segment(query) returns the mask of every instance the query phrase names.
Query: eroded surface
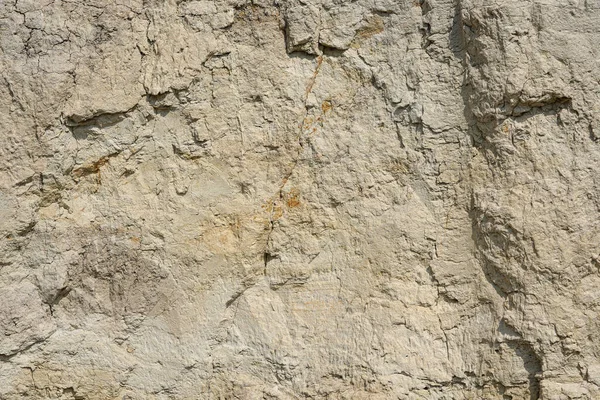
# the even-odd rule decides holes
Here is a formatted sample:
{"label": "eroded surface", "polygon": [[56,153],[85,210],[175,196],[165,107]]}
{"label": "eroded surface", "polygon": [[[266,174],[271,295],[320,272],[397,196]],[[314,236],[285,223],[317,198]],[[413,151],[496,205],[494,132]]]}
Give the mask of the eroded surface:
{"label": "eroded surface", "polygon": [[16,0],[0,2],[0,126],[3,137],[0,146],[0,397],[6,399],[595,399],[600,398],[600,296],[600,191],[600,106],[599,77],[600,7],[591,1],[377,0],[204,1],[114,0]]}

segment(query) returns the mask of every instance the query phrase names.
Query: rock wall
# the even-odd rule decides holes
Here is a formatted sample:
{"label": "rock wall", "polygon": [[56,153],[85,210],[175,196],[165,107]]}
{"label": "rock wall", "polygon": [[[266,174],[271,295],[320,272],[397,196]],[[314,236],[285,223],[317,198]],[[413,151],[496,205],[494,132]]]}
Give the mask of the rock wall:
{"label": "rock wall", "polygon": [[26,0],[2,0],[0,8],[0,399],[450,399],[529,400],[600,399],[600,3],[592,0]]}

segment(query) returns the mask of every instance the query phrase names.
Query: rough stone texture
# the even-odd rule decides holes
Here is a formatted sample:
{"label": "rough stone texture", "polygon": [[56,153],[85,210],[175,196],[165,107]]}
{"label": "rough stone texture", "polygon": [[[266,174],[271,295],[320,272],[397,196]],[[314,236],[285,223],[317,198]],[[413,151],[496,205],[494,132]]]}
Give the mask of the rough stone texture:
{"label": "rough stone texture", "polygon": [[600,399],[600,2],[589,0],[88,0],[0,0],[0,399],[544,399]]}

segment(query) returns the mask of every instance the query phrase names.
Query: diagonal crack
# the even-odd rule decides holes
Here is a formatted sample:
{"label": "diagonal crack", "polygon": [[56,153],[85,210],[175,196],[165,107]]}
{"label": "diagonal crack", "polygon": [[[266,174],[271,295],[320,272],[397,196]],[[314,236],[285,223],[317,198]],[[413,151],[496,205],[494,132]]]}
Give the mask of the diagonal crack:
{"label": "diagonal crack", "polygon": [[303,139],[303,129],[309,113],[308,106],[308,99],[312,91],[323,62],[323,56],[319,56],[316,58],[317,64],[313,73],[307,84],[304,95],[303,101],[305,110],[303,118],[298,129],[297,139],[299,146],[287,171],[284,175],[281,181],[277,191],[269,200],[268,204],[269,216],[269,229],[265,246],[265,276],[266,274],[268,260],[271,256],[268,251],[269,244],[271,240],[271,234],[274,228],[274,223],[276,219],[276,211],[275,206],[276,202],[281,200],[284,196],[283,189],[292,175],[300,160],[301,153],[304,148]]}

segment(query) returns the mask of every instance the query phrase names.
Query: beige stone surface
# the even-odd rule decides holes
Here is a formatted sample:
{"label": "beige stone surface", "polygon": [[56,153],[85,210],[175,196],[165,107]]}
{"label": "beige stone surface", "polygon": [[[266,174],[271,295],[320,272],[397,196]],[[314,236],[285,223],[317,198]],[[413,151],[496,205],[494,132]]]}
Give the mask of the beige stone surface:
{"label": "beige stone surface", "polygon": [[543,400],[600,399],[600,3],[588,0],[0,0],[0,378],[0,399],[151,399],[322,399]]}

